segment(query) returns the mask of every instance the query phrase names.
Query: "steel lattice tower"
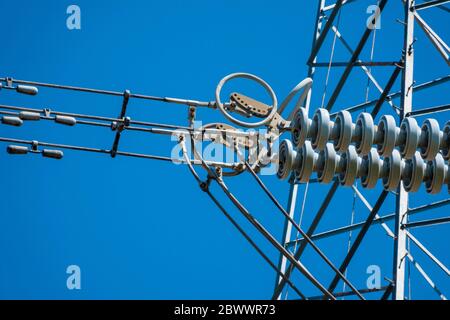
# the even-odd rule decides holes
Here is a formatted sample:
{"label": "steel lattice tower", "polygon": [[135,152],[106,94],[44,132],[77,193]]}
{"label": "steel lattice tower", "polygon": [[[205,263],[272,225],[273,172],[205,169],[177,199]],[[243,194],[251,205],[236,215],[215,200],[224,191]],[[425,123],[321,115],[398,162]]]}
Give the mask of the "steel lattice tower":
{"label": "steel lattice tower", "polygon": [[[335,24],[336,18],[345,5],[350,5],[353,1],[338,0],[333,4],[326,4],[326,0],[318,0],[318,6],[312,48],[308,63],[309,69],[308,76],[313,78],[318,67],[344,67],[345,69],[326,106],[327,110],[331,110],[342,91],[351,71],[355,68],[361,68],[366,72],[373,84],[377,83],[367,68],[383,67],[389,65],[395,66],[394,70],[378,99],[366,102],[346,109],[351,112],[373,107],[371,114],[375,117],[384,103],[391,103],[393,98],[400,97],[400,107],[397,113],[399,122],[408,117],[413,117],[448,110],[449,106],[445,105],[417,110],[413,110],[413,92],[418,91],[446,83],[449,79],[447,75],[422,84],[417,85],[414,80],[414,58],[415,28],[420,27],[431,41],[448,65],[450,65],[448,47],[420,16],[420,10],[430,10],[438,8],[448,12],[447,8],[442,5],[450,1],[428,1],[418,4],[413,0],[403,0],[404,12],[403,21],[398,21],[404,25],[404,32],[402,61],[396,62],[364,62],[360,60],[360,56],[374,28],[367,28],[363,34],[357,46],[354,50],[346,43]],[[401,183],[395,196],[396,200],[395,217],[391,214],[390,218],[395,218],[394,241],[393,269],[391,283],[383,289],[382,299],[386,299],[390,296],[394,299],[401,300],[405,299],[405,267],[408,261],[418,268],[420,273],[437,293],[441,299],[445,297],[424,270],[416,262],[407,249],[407,240],[411,240],[449,276],[449,270],[421,243],[407,230],[412,227],[427,226],[448,222],[448,217],[409,223],[408,215],[441,207],[450,204],[450,199],[442,200],[415,208],[409,208],[409,194]],[[317,62],[317,57],[320,50],[325,50],[323,43],[327,36],[331,36],[331,32],[341,40],[351,54],[350,60],[344,63],[332,62]],[[381,219],[378,212],[388,194],[383,190],[373,208],[369,206],[370,214],[364,224],[360,224],[361,230],[340,267],[341,272],[345,272],[351,260],[368,230]],[[314,240],[315,231],[325,211],[328,207],[338,188],[338,181],[335,180],[325,197],[308,230],[307,234]],[[291,184],[287,208],[292,219],[298,207],[296,203],[299,189],[299,184]],[[282,241],[287,245],[292,244],[292,224],[286,220]],[[325,237],[354,229],[355,225],[345,227],[320,234],[317,236]],[[273,298],[282,298],[280,289],[284,284],[281,278],[277,277]],[[292,271],[287,267],[287,259],[280,254],[279,267],[283,273]],[[383,11],[388,1],[378,1],[378,8],[377,17],[381,17]],[[400,91],[393,93],[392,90],[397,78],[400,78]],[[300,246],[295,254],[296,259],[300,258],[306,246]],[[311,91],[305,105],[306,110],[311,109]],[[329,289],[334,290],[339,277],[335,277]],[[358,196],[368,205],[363,194],[357,191]],[[343,292],[341,296],[353,295],[353,292]]]}
{"label": "steel lattice tower", "polygon": [[[408,264],[415,267],[441,299],[447,299],[413,256],[408,248],[410,241],[449,277],[450,273],[447,267],[411,233],[410,229],[450,222],[449,216],[410,222],[409,216],[424,211],[444,207],[450,203],[450,197],[411,209],[409,198],[424,183],[428,194],[439,193],[447,184],[450,192],[450,172],[448,161],[450,154],[450,120],[441,129],[435,119],[427,119],[420,128],[414,117],[450,110],[449,104],[413,110],[414,93],[450,81],[448,74],[417,85],[414,80],[415,28],[419,27],[449,66],[449,48],[420,15],[421,10],[450,10],[443,5],[450,1],[438,0],[417,3],[412,0],[398,0],[404,11],[400,23],[403,27],[402,52],[392,61],[362,61],[362,53],[375,29],[366,25],[357,46],[353,49],[343,37],[336,23],[340,18],[341,10],[356,0],[337,0],[333,5],[324,0],[318,0],[311,53],[307,62],[308,77],[297,85],[279,106],[275,93],[265,81],[251,74],[237,73],[226,76],[217,85],[215,101],[201,101],[139,94],[126,90],[122,92],[52,84],[9,78],[0,78],[0,88],[28,95],[37,95],[39,87],[118,97],[122,103],[119,115],[110,117],[6,105],[0,105],[1,122],[6,125],[20,126],[27,122],[43,120],[72,127],[76,125],[103,127],[114,132],[110,148],[95,148],[47,142],[0,137],[0,142],[14,143],[6,148],[9,154],[40,154],[48,158],[60,159],[64,156],[60,148],[108,155],[113,158],[123,156],[182,163],[188,167],[199,187],[213,202],[237,230],[275,271],[276,279],[272,299],[282,299],[286,284],[302,299],[334,299],[350,296],[365,299],[365,294],[379,292],[381,299],[405,299],[406,268]],[[347,270],[371,228],[379,224],[393,240],[392,274],[387,285],[375,289],[356,288],[347,274]],[[226,184],[226,179],[248,172],[282,215],[285,222],[281,242],[250,212]],[[349,187],[369,211],[366,220],[322,232],[316,232],[320,223],[341,185]],[[129,99],[140,99],[162,103],[187,106],[188,120],[186,125],[172,125],[131,119],[127,113]],[[123,151],[121,137],[126,131],[130,131],[175,137],[182,156],[176,159],[165,156]],[[337,110],[337,102],[346,90],[356,90],[348,87],[349,78],[354,68],[360,68],[379,92],[378,98]],[[279,252],[278,266],[265,252],[229,212],[209,187],[214,182],[242,216]],[[268,92],[273,103],[269,105],[236,92],[232,93],[229,101],[221,103],[221,91],[226,82],[236,78],[255,80]],[[331,185],[306,230],[295,221],[296,215],[304,210],[308,186],[319,182]],[[278,163],[278,178],[286,179],[289,190],[288,205],[284,208],[265,184],[259,174],[267,163]],[[337,265],[316,245],[316,240],[347,234],[356,230],[358,235],[349,243],[346,255]],[[318,91],[317,69],[324,68],[344,68],[329,98],[323,97],[322,107],[313,104],[312,95]],[[237,156],[237,162],[220,162],[203,158],[195,144],[207,140],[220,144],[232,150]],[[318,61],[319,53],[325,50],[326,38],[334,33],[334,42],[340,41],[351,56],[346,62]],[[328,285],[314,275],[320,271],[312,266],[304,266],[305,249],[312,249],[330,269],[332,279]],[[195,128],[196,112],[198,108],[220,111],[227,120],[239,127],[234,127],[228,123],[214,123]],[[322,293],[319,297],[303,293],[302,282],[298,283],[292,274],[298,270],[306,280]],[[384,187],[375,190],[380,193],[372,207],[365,193],[354,183],[358,177],[365,189],[373,189],[380,179]],[[384,86],[380,86],[371,70],[378,67],[393,68]],[[388,0],[379,0],[371,25],[376,25],[378,19],[387,9]],[[267,149],[256,151],[256,159],[250,160],[255,137],[267,141]],[[395,197],[394,213],[382,215],[384,200]],[[301,95],[293,111],[287,116],[282,113],[297,94]],[[233,112],[242,116],[261,118],[258,122],[249,123],[231,116]],[[239,128],[266,128],[266,133],[242,132]],[[397,117],[379,114],[383,106],[389,106]],[[292,138],[283,140],[276,153],[275,144],[286,132]],[[298,195],[302,187],[305,193],[303,205],[298,207]],[[341,281],[352,290],[339,292],[336,288]],[[360,111],[356,124],[352,122],[351,115]],[[373,122],[377,116],[382,116],[377,127]],[[387,221],[394,221],[394,228],[387,226]],[[308,113],[314,113],[313,119],[308,119]],[[317,173],[317,178],[310,178],[312,173]],[[201,178],[200,169],[207,177]],[[394,89],[399,82],[399,92]],[[295,229],[298,236],[292,236]],[[393,102],[399,100],[398,106]]]}

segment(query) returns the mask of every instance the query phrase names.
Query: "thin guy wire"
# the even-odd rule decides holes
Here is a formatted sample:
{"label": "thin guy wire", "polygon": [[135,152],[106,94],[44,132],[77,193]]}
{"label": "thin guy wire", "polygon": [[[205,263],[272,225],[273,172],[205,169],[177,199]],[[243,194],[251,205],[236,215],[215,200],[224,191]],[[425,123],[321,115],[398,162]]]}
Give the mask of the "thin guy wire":
{"label": "thin guy wire", "polygon": [[[377,20],[381,17],[377,17],[376,21],[375,22],[375,30],[373,31],[372,42],[370,60],[370,62],[373,62],[374,54],[374,49],[375,45],[377,28],[376,29]],[[369,97],[370,87],[371,82],[370,80],[370,76],[372,72],[372,68],[370,65],[368,69],[367,82],[366,89],[365,102],[367,102]],[[379,1],[377,1],[377,6],[379,5]],[[364,110],[365,113],[366,109],[366,107]]]}
{"label": "thin guy wire", "polygon": [[[354,189],[353,192],[353,196],[352,205],[351,218],[350,225],[353,225],[354,221],[355,213],[356,195],[356,191]],[[348,238],[347,249],[347,254],[349,253],[351,245],[352,235],[353,231],[351,230],[350,230]],[[344,274],[347,278],[348,272],[348,268],[346,268],[344,272]],[[344,292],[346,288],[346,284],[344,282],[343,286],[343,290]],[[354,184],[356,188],[357,187],[357,183],[356,180]]]}
{"label": "thin guy wire", "polygon": [[[274,238],[272,234],[266,230],[262,224],[256,219],[253,216],[229,190],[223,180],[218,178],[216,173],[206,163],[202,156],[197,151],[195,147],[193,150],[196,156],[202,163],[202,165],[213,179],[221,188],[226,195],[250,223],[282,254],[292,263],[297,270],[298,270],[329,299],[336,300],[336,297],[323,286],[309,271],[300,261],[296,260],[290,252]],[[245,165],[249,165],[247,161]],[[296,225],[295,220],[294,223]]]}
{"label": "thin guy wire", "polygon": [[[344,276],[334,265],[321,250],[317,246],[311,239],[297,224],[290,216],[258,176],[247,161],[245,161],[245,165],[251,174],[263,190],[272,201],[279,210],[291,223],[302,235],[303,237],[311,246],[318,254],[335,272],[337,276],[347,283],[352,290],[364,301],[364,298],[358,291]],[[243,156],[237,147],[236,152],[243,162]]]}
{"label": "thin guy wire", "polygon": [[[334,35],[331,52],[330,55],[330,59],[327,71],[326,79],[323,92],[322,99],[321,108],[323,108],[324,107],[327,90],[328,86],[329,78],[331,71],[331,67],[334,55],[335,46],[337,38],[337,32],[335,32]],[[341,13],[343,9],[342,7],[339,11],[336,25],[337,25],[338,28],[340,24]]]}
{"label": "thin guy wire", "polygon": [[[238,230],[244,237],[254,248],[273,269],[292,287],[301,298],[306,299],[308,298],[286,277],[275,265],[268,257],[258,246],[244,230],[232,217],[216,198],[210,191],[208,187],[205,191],[215,204],[222,212],[226,217]],[[199,184],[203,183],[199,176],[193,167],[191,159],[187,156],[187,152],[186,147],[184,140],[180,141],[184,157],[189,169]]]}
{"label": "thin guy wire", "polygon": [[[309,181],[308,181],[305,186],[305,189],[303,197],[301,210],[299,218],[299,224],[298,222],[299,227],[301,227],[304,214],[305,204],[306,206],[306,200],[309,188]],[[295,242],[293,252],[296,252],[297,250],[298,242]],[[297,229],[297,231],[295,239],[298,239],[300,235],[300,233]],[[285,298],[287,299],[287,291],[286,294]]]}

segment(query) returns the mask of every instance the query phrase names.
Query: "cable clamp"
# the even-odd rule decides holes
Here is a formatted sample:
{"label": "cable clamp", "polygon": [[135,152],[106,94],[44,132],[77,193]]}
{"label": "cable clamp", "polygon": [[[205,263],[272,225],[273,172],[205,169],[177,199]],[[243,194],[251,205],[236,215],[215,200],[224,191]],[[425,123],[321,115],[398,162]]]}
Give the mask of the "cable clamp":
{"label": "cable clamp", "polygon": [[6,86],[9,88],[13,88],[13,78],[11,77],[7,77],[5,78]]}
{"label": "cable clamp", "polygon": [[33,152],[37,152],[38,150],[39,142],[35,140],[33,140],[31,144],[31,149]]}
{"label": "cable clamp", "polygon": [[113,121],[111,124],[111,128],[113,131],[117,131],[114,140],[113,145],[110,151],[111,157],[113,158],[116,156],[122,131],[124,130],[124,128],[129,126],[131,122],[131,118],[130,117],[126,117],[126,112],[129,100],[131,94],[129,90],[125,90],[123,94],[123,99],[121,111],[119,117],[120,121]]}

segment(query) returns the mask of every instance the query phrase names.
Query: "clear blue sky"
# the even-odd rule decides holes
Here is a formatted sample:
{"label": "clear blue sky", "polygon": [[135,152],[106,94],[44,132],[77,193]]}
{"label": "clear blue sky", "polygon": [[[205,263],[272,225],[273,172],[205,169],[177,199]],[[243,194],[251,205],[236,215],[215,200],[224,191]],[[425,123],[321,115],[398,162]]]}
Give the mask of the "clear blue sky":
{"label": "clear blue sky", "polygon": [[[136,298],[141,299],[218,298],[270,298],[276,275],[197,187],[186,167],[146,160],[66,151],[62,162],[35,156],[13,157],[1,151],[0,218],[0,298]],[[10,76],[15,78],[132,92],[213,101],[216,83],[226,74],[239,71],[255,73],[271,84],[280,100],[307,75],[306,61],[310,50],[316,7],[316,1],[128,1],[75,1],[81,7],[82,29],[70,31],[66,27],[66,9],[72,2],[47,0],[31,2],[4,1],[0,3],[1,36],[0,77]],[[121,100],[117,98],[42,89],[36,97],[21,96],[5,90],[0,91],[0,103],[37,108],[46,107],[61,111],[88,113],[116,117],[120,110]],[[102,128],[68,128],[40,121],[17,128],[0,125],[0,136],[106,148],[111,146],[114,134]],[[391,278],[392,241],[379,226],[374,226],[349,268],[349,276],[359,288],[365,287],[367,265],[380,265],[383,277]],[[230,187],[278,239],[284,225],[281,215],[247,174],[230,180]],[[403,19],[400,1],[390,1],[376,35],[375,60],[398,60],[402,44],[402,26],[395,19]],[[128,113],[133,119],[186,125],[186,107],[131,100]],[[417,62],[415,80],[419,83],[448,74],[449,69],[420,30],[416,44]],[[173,144],[170,138],[124,132],[121,145],[124,150],[169,156]],[[365,27],[367,6],[376,1],[360,1],[343,9],[340,31],[354,48]],[[318,231],[349,224],[351,215],[352,191],[340,188]],[[448,239],[449,225],[412,231],[443,262],[449,265]],[[365,101],[366,76],[356,67],[334,110]],[[450,295],[449,278],[411,244],[414,256],[445,294]],[[418,108],[448,103],[449,89],[449,84],[414,96],[414,107]],[[330,186],[310,186],[302,226],[308,226]],[[346,252],[348,236],[342,235],[332,240],[320,240],[319,245],[338,265]],[[448,41],[448,18],[445,12],[435,8],[423,13],[423,17]],[[329,282],[331,272],[311,250],[306,250],[304,263],[322,282]],[[411,266],[412,298],[437,298],[416,270]],[[71,291],[66,288],[66,266],[79,264],[82,274],[82,289]],[[263,178],[283,204],[287,202],[288,185],[274,177]],[[411,207],[448,197],[446,190],[436,196],[427,196],[423,189],[412,196]],[[311,108],[321,105],[325,70],[317,74]],[[218,111],[206,110],[197,114],[204,121],[225,121]],[[448,207],[411,218],[417,220],[448,215]],[[250,231],[274,261],[278,258],[276,251],[254,232]],[[357,200],[355,221],[363,221],[368,213],[363,204]],[[347,61],[350,54],[337,44],[334,61]],[[383,85],[392,71],[389,67],[373,71]],[[311,295],[319,293],[295,273],[300,288]],[[327,93],[329,97],[343,69],[337,69],[332,73]],[[330,35],[318,60],[328,61],[332,39]],[[394,211],[394,196],[390,196],[379,213],[386,214]],[[381,188],[365,193],[373,206]],[[228,202],[224,202],[238,220],[251,229]],[[448,118],[448,113],[434,114],[442,126]],[[370,99],[379,97],[373,85],[369,95]],[[370,53],[370,42],[362,55],[367,60]],[[391,113],[385,105],[381,113]]]}

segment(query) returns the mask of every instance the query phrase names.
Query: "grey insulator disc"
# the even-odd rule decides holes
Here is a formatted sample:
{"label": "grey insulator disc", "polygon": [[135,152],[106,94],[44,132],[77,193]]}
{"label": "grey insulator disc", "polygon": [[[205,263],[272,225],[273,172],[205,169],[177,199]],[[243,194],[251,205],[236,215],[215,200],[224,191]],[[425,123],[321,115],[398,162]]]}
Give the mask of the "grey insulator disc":
{"label": "grey insulator disc", "polygon": [[443,132],[443,147],[441,152],[445,160],[449,160],[450,156],[450,121],[447,121],[447,122],[444,127]]}
{"label": "grey insulator disc", "polygon": [[352,118],[350,112],[343,110],[338,113],[335,120],[335,126],[339,126],[339,137],[334,142],[334,146],[335,150],[341,152],[345,152],[348,148],[351,142],[352,134],[353,134],[352,129]]}
{"label": "grey insulator disc", "polygon": [[421,130],[425,134],[426,138],[426,145],[420,148],[420,153],[423,159],[430,161],[434,159],[436,155],[439,151],[440,143],[440,130],[439,123],[434,119],[426,119],[423,123]]}
{"label": "grey insulator disc", "polygon": [[439,152],[435,158],[427,163],[427,166],[429,166],[431,176],[429,178],[425,183],[426,190],[428,193],[435,194],[439,193],[441,190],[445,180],[445,162],[443,157]]}
{"label": "grey insulator disc", "polygon": [[369,154],[373,143],[374,137],[374,125],[372,116],[368,113],[362,112],[358,117],[356,122],[356,126],[360,128],[361,136],[359,140],[355,143],[357,154],[365,155]]}
{"label": "grey insulator disc", "polygon": [[297,152],[293,148],[292,141],[285,139],[280,143],[279,150],[278,168],[277,173],[278,178],[282,179],[286,179],[294,168],[296,164],[297,160]]}
{"label": "grey insulator disc", "polygon": [[292,140],[295,146],[299,148],[301,148],[306,140],[309,128],[309,121],[307,113],[305,108],[298,108],[300,109],[296,112],[292,121]]}
{"label": "grey insulator disc", "polygon": [[377,150],[380,155],[386,157],[390,156],[395,147],[396,139],[396,123],[394,117],[390,115],[383,115],[380,120],[378,126],[378,131],[382,133],[383,140],[377,145]]}
{"label": "grey insulator disc", "polygon": [[314,122],[317,129],[315,136],[312,137],[312,146],[314,149],[323,150],[325,146],[328,141],[330,134],[330,118],[328,110],[322,108],[318,108],[315,113],[312,121]]}
{"label": "grey insulator disc", "polygon": [[401,180],[402,168],[402,160],[399,150],[394,149],[389,157],[386,157],[384,160],[383,165],[386,166],[387,175],[383,179],[383,186],[385,190],[390,191],[395,190],[398,186]]}
{"label": "grey insulator disc", "polygon": [[314,168],[315,160],[315,153],[312,147],[311,142],[307,140],[299,151],[300,157],[299,156],[300,162],[298,168],[295,172],[296,178],[299,182],[308,182],[310,178]]}
{"label": "grey insulator disc", "polygon": [[333,146],[331,143],[327,143],[324,149],[320,152],[319,157],[324,165],[317,171],[317,175],[319,182],[324,183],[330,183],[335,175],[336,169],[336,161],[337,157]]}
{"label": "grey insulator disc", "polygon": [[448,164],[446,164],[445,167],[445,174],[446,178],[445,179],[447,183],[448,191],[449,195],[450,193],[450,168]]}
{"label": "grey insulator disc", "polygon": [[339,174],[339,181],[341,185],[348,186],[352,186],[354,183],[358,172],[360,159],[357,154],[355,147],[352,145],[350,145],[345,153],[341,155],[345,163],[345,167],[343,172]]}
{"label": "grey insulator disc", "polygon": [[411,159],[415,153],[417,148],[420,136],[420,130],[418,126],[417,122],[414,118],[408,117],[402,120],[400,127],[400,135],[399,139],[402,140],[399,146],[400,152],[403,158],[407,159]]}
{"label": "grey insulator disc", "polygon": [[411,192],[417,192],[419,189],[422,181],[423,181],[425,165],[421,157],[419,152],[415,152],[412,158],[407,160],[405,163],[404,171],[402,175],[403,184],[406,191]]}
{"label": "grey insulator disc", "polygon": [[361,177],[361,183],[364,188],[371,189],[375,187],[378,179],[381,167],[380,159],[378,154],[375,148],[371,148],[368,155],[364,156],[363,161],[366,162],[366,170]]}

